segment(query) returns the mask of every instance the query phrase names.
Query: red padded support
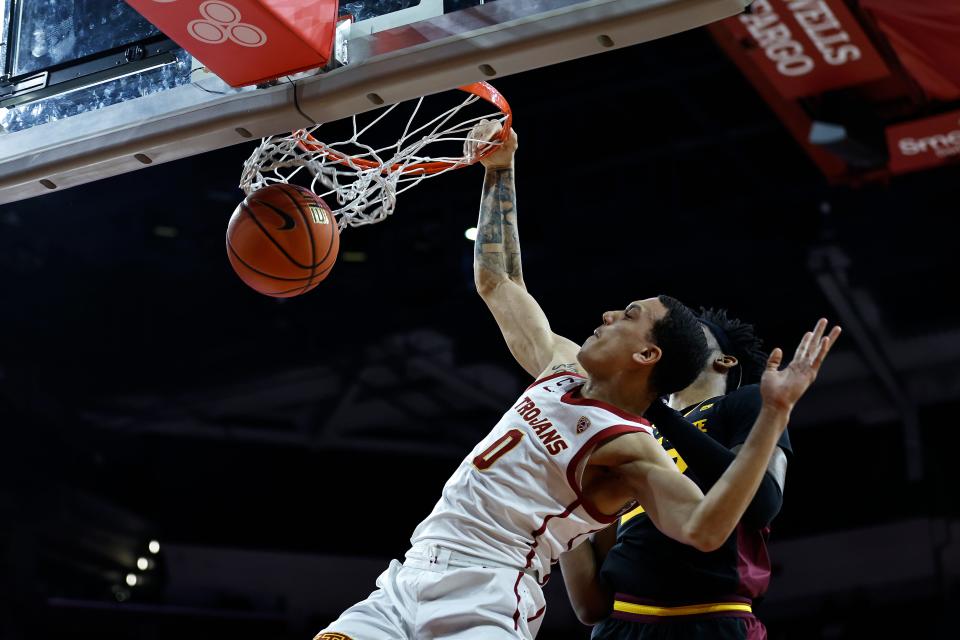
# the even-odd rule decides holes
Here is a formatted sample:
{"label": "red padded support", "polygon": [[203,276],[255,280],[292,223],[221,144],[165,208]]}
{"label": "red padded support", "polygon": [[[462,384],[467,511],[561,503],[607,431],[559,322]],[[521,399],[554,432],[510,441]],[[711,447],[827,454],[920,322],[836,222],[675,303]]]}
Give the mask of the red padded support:
{"label": "red padded support", "polygon": [[250,85],[308,69],[324,66],[331,56],[337,18],[338,0],[125,0],[163,32],[231,86]]}

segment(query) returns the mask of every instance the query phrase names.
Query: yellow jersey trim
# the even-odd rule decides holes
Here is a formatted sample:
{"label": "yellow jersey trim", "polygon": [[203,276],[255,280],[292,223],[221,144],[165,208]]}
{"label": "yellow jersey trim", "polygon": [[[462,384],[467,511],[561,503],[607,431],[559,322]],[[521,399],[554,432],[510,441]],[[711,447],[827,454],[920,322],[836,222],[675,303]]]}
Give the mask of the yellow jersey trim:
{"label": "yellow jersey trim", "polygon": [[752,613],[752,605],[745,603],[717,603],[690,605],[674,607],[662,607],[637,604],[616,600],[613,607],[614,611],[639,615],[660,616],[664,617],[694,615],[730,611],[736,611]]}

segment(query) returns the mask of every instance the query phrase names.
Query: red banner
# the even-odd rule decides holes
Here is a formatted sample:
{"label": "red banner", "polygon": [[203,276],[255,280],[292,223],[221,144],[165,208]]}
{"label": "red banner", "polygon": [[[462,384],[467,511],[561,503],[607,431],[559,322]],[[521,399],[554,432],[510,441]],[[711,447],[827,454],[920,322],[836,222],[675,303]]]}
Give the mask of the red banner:
{"label": "red banner", "polygon": [[890,155],[890,168],[895,174],[938,166],[952,160],[960,160],[960,110],[942,115],[888,127],[885,131]]}
{"label": "red banner", "polygon": [[929,97],[945,101],[960,99],[960,3],[934,0],[860,0],[859,6],[870,12],[896,53],[901,63]]}
{"label": "red banner", "polygon": [[745,54],[763,71],[784,98],[796,98],[882,78],[890,74],[888,68],[842,0],[754,0],[750,12],[725,20],[720,23],[739,40],[750,44]]}

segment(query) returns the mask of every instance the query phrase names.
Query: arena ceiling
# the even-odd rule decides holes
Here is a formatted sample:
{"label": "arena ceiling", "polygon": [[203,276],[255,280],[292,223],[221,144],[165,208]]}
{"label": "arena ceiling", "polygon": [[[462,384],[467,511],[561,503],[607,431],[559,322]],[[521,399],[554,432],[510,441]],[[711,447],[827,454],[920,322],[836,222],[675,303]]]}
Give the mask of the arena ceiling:
{"label": "arena ceiling", "polygon": [[[242,193],[236,187],[241,163],[253,147],[243,145],[0,208],[0,400],[3,419],[2,473],[17,491],[10,512],[70,550],[76,544],[50,533],[56,529],[100,530],[105,508],[128,513],[127,536],[156,535],[171,543],[320,554],[400,555],[415,524],[431,508],[447,475],[525,383],[471,282],[472,245],[463,234],[476,220],[482,171],[470,169],[435,179],[404,195],[392,220],[343,233],[341,259],[328,281],[301,299],[274,300],[252,293],[231,273],[224,250],[224,225]],[[952,216],[960,193],[958,164],[855,184],[829,181],[780,119],[704,30],[496,81],[514,108],[520,148],[516,163],[525,279],[559,333],[580,341],[598,324],[601,312],[650,295],[670,293],[693,305],[722,306],[757,325],[768,346],[789,345],[821,315],[845,321],[849,331],[794,422],[795,458],[778,535],[787,541],[916,516],[957,514],[957,494],[939,478],[956,438],[948,420],[960,403],[960,309],[953,293],[958,274]],[[91,496],[101,505],[85,511],[72,506]],[[925,487],[929,502],[908,499]]]}

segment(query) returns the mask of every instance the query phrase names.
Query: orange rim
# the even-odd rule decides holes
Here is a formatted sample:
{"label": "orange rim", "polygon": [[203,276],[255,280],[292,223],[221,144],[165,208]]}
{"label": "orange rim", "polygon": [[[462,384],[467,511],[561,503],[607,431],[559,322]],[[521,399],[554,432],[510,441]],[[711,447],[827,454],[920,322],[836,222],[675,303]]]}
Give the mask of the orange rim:
{"label": "orange rim", "polygon": [[[320,153],[346,166],[367,169],[381,168],[385,172],[400,172],[406,174],[432,174],[453,168],[469,166],[488,156],[497,150],[498,146],[491,146],[471,161],[464,159],[457,161],[439,161],[415,163],[405,166],[394,164],[387,169],[382,163],[362,158],[358,158],[330,149],[304,130],[300,130],[293,133],[298,136],[305,135],[308,141],[300,140],[297,144],[306,151]],[[499,133],[491,142],[504,142],[512,124],[512,111],[504,96],[491,85],[485,82],[478,82],[458,87],[458,89],[481,98],[497,107],[507,117]]]}

